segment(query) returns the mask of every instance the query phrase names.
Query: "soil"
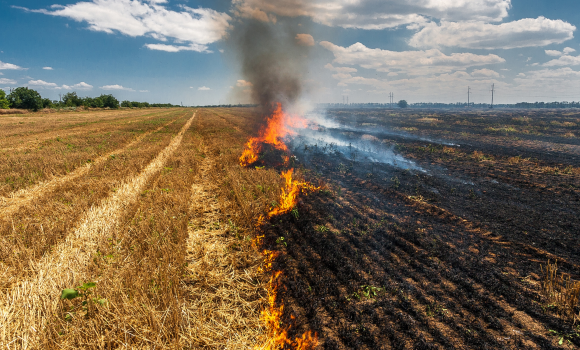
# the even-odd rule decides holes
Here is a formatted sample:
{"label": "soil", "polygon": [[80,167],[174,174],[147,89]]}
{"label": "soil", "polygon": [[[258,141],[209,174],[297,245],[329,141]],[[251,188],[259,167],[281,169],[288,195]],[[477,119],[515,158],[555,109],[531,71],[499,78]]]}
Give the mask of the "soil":
{"label": "soil", "polygon": [[[301,199],[296,212],[275,218],[264,228],[266,247],[281,251],[274,268],[283,271],[284,288],[278,295],[279,302],[285,305],[285,322],[296,336],[310,329],[318,333],[321,349],[547,349],[580,346],[580,327],[542,295],[542,264],[557,261],[560,271],[580,280],[580,159],[578,131],[580,113],[572,111],[511,111],[455,112],[411,111],[400,113],[384,110],[333,110],[327,115],[344,125],[360,128],[370,124],[383,145],[391,145],[395,152],[413,161],[426,171],[407,170],[386,164],[363,162],[343,152],[331,152],[321,148],[295,150],[304,174],[310,181],[326,184],[325,190]],[[378,125],[394,132],[378,136]]]}

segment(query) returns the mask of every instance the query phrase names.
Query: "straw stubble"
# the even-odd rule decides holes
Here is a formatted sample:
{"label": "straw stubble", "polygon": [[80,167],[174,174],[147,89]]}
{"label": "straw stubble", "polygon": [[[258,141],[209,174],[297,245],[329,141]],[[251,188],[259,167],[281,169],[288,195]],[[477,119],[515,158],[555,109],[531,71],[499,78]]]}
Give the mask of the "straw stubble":
{"label": "straw stubble", "polygon": [[65,288],[70,288],[82,278],[88,262],[100,241],[106,237],[117,225],[124,208],[137,200],[138,195],[149,179],[163,167],[166,161],[178,147],[186,130],[190,127],[195,117],[194,114],[167,147],[137,176],[127,181],[111,196],[98,207],[92,208],[74,231],[70,233],[66,240],[55,247],[52,254],[47,255],[31,265],[35,273],[33,278],[23,281],[0,296],[0,344],[4,348],[16,348],[25,349],[38,348],[43,329],[47,318],[57,310],[60,291]]}

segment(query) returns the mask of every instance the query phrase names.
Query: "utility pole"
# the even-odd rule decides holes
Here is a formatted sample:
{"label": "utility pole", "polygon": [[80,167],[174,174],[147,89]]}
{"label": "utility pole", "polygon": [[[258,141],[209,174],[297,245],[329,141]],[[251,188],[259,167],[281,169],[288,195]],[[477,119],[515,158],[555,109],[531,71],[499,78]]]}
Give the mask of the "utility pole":
{"label": "utility pole", "polygon": [[470,106],[470,88],[468,85],[468,109]]}
{"label": "utility pole", "polygon": [[492,84],[491,92],[492,96],[491,104],[491,108],[493,108],[494,100],[494,89],[495,91],[494,86],[496,84]]}

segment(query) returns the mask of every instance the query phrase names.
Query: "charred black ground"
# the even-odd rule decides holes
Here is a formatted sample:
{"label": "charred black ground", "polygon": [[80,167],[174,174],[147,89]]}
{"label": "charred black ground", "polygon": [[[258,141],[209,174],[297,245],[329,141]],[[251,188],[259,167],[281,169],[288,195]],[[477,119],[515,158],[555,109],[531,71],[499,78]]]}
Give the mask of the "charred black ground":
{"label": "charred black ground", "polygon": [[[580,346],[580,328],[560,315],[540,294],[541,265],[557,259],[560,269],[576,279],[580,279],[580,163],[580,140],[576,134],[580,113],[572,111],[419,112],[415,111],[397,112],[382,110],[336,110],[328,112],[335,120],[354,127],[383,126],[405,134],[451,141],[459,147],[394,135],[382,138],[381,143],[391,143],[396,151],[426,169],[425,173],[397,168],[389,165],[357,161],[348,153],[330,152],[334,148],[322,145],[294,150],[309,180],[329,184],[328,190],[303,198],[293,213],[274,219],[266,229],[266,244],[282,252],[275,267],[284,271],[286,289],[280,296],[287,308],[287,322],[292,322],[296,335],[309,328],[319,332],[323,349],[545,349]],[[565,339],[561,347],[557,341]]]}

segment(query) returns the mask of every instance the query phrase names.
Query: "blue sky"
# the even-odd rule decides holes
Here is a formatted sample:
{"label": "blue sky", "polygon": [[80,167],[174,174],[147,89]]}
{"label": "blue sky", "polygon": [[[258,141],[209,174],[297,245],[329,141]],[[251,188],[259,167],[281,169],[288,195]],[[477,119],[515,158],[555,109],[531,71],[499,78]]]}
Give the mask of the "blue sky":
{"label": "blue sky", "polygon": [[69,91],[90,96],[111,93],[121,100],[181,103],[188,105],[247,102],[247,91],[251,83],[240,73],[230,35],[242,21],[254,20],[268,22],[274,27],[292,26],[303,35],[296,41],[310,48],[308,64],[303,73],[305,86],[303,99],[307,102],[342,102],[342,96],[349,95],[349,102],[387,102],[389,91],[410,102],[466,102],[468,85],[472,90],[472,102],[490,102],[490,85],[495,83],[497,104],[525,101],[580,101],[580,46],[575,34],[580,22],[580,2],[570,0],[359,0],[355,1],[339,0],[98,0],[70,1],[0,0],[0,25],[3,35],[0,45],[0,88],[28,86],[53,99]]}

